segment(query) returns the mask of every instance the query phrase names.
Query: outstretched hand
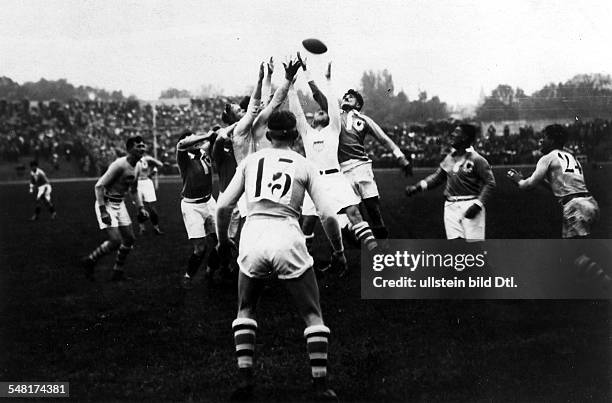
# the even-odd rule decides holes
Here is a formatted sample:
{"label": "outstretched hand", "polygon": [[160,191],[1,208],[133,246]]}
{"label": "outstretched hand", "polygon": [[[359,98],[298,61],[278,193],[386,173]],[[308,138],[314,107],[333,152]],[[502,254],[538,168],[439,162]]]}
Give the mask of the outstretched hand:
{"label": "outstretched hand", "polygon": [[326,79],[329,80],[331,79],[331,67],[332,63],[331,60],[328,64],[327,69],[325,75]]}
{"label": "outstretched hand", "polygon": [[301,63],[299,59],[295,60],[291,59],[288,64],[284,63],[283,64],[285,71],[285,77],[288,81],[292,81],[301,65]]}
{"label": "outstretched hand", "polygon": [[259,73],[259,79],[260,81],[263,80],[265,71],[264,70],[264,63],[262,63],[260,64]]}
{"label": "outstretched hand", "polygon": [[306,71],[307,69],[306,60],[307,62],[306,58],[302,58],[302,57],[299,51],[297,53],[297,58],[299,63],[300,63],[303,70]]}
{"label": "outstretched hand", "polygon": [[508,169],[506,176],[510,179],[516,184],[518,185],[520,181],[524,179],[524,178],[521,172],[515,169],[510,169],[509,171]]}
{"label": "outstretched hand", "polygon": [[272,75],[274,71],[274,62],[273,57],[270,57],[269,61],[266,63],[267,67],[267,72],[268,76],[272,76]]}

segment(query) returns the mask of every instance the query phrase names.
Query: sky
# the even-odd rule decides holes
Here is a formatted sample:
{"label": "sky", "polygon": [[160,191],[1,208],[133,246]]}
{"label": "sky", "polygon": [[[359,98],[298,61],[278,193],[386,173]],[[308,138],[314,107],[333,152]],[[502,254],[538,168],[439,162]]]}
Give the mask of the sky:
{"label": "sky", "polygon": [[313,37],[323,40],[330,49],[325,55],[309,55],[307,64],[316,76],[328,62],[332,60],[334,85],[339,88],[359,87],[363,72],[388,70],[393,76],[396,92],[403,89],[411,100],[422,90],[452,105],[476,104],[482,91],[487,94],[500,83],[521,87],[529,94],[551,82],[562,82],[580,73],[612,73],[612,0],[555,1],[533,0],[496,1],[473,0],[379,1],[284,1],[270,0],[248,1],[174,1],[86,0],[64,1],[0,0],[0,74],[19,82],[66,78],[72,84],[115,90],[147,100],[157,99],[162,90],[173,87],[195,91],[207,83],[221,89],[228,95],[242,95],[256,83],[259,63],[273,56],[277,65],[275,83],[283,79],[281,61],[302,48],[300,40]]}

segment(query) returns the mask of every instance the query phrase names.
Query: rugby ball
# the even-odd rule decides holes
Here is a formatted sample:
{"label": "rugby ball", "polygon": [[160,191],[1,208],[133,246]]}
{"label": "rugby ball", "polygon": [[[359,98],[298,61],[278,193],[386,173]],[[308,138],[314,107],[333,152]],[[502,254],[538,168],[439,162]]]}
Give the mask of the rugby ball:
{"label": "rugby ball", "polygon": [[305,49],[309,52],[315,54],[322,54],[326,52],[327,51],[327,47],[321,40],[313,38],[309,38],[302,41],[302,44]]}

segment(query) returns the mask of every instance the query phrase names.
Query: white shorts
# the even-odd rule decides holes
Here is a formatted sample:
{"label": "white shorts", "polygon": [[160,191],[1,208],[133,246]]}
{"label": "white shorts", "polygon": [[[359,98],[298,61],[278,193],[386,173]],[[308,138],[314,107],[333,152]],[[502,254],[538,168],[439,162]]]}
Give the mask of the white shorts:
{"label": "white shorts", "polygon": [[280,279],[290,279],[299,277],[306,271],[313,266],[313,259],[308,252],[306,247],[305,238],[297,220],[293,218],[282,218],[257,216],[248,218],[242,231],[239,249],[238,263],[242,273],[251,278],[267,278],[276,276]]}
{"label": "white shorts", "polygon": [[[228,230],[228,236],[231,238],[235,238],[238,233],[239,228],[241,219],[241,215],[238,206],[236,206],[233,210],[231,216],[230,222]],[[219,199],[223,193],[220,190],[219,195]]]}
{"label": "white shorts", "polygon": [[375,181],[371,161],[363,164],[352,167],[342,168],[342,171],[348,180],[350,185],[353,189],[355,194],[359,196],[361,200],[379,196],[378,188]]}
{"label": "white shorts", "polygon": [[138,197],[144,202],[150,203],[152,202],[156,202],[157,200],[153,181],[148,178],[146,179],[139,179],[137,186]]}
{"label": "white shorts", "polygon": [[483,208],[474,218],[470,219],[464,217],[466,210],[475,203],[477,199],[471,199],[460,201],[446,201],[444,209],[444,221],[447,239],[451,239],[462,238],[468,240],[485,240],[485,209]]}
{"label": "white shorts", "polygon": [[572,199],[563,205],[563,213],[562,236],[564,238],[569,238],[581,236],[586,236],[590,235],[592,229],[592,225],[596,222],[599,217],[600,212],[598,204],[592,196],[587,197],[577,197]]}
{"label": "white shorts", "polygon": [[45,198],[47,202],[51,202],[51,194],[52,190],[51,185],[47,183],[38,187],[37,194],[37,200],[43,197]]}
{"label": "white shorts", "polygon": [[181,208],[183,219],[187,233],[189,239],[202,238],[210,234],[216,233],[215,225],[216,205],[215,198],[211,197],[207,202],[197,203],[191,203],[181,200]]}
{"label": "white shorts", "polygon": [[240,217],[245,218],[247,217],[247,203],[245,194],[243,193],[241,197],[239,199],[237,203],[237,207],[239,211]]}
{"label": "white shorts", "polygon": [[[324,193],[330,206],[332,207],[334,212],[338,213],[347,207],[360,204],[361,200],[349,183],[346,176],[341,173],[334,173],[336,174],[322,175],[319,178],[321,187],[324,189]],[[305,195],[302,211],[302,215],[318,215],[313,202],[307,192]]]}
{"label": "white shorts", "polygon": [[94,205],[96,215],[99,225],[100,229],[113,228],[124,226],[130,226],[132,223],[126,206],[124,201],[118,202],[107,201],[105,203],[106,209],[110,216],[111,220],[110,226],[102,222],[101,218],[101,214],[99,210],[97,202]]}

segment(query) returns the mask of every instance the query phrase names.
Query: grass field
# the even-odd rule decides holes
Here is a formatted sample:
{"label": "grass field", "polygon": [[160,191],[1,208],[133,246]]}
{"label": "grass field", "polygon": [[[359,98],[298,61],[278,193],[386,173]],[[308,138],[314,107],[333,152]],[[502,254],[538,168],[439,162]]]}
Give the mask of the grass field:
{"label": "grass field", "polygon": [[[164,237],[148,233],[139,238],[126,266],[133,281],[117,285],[107,281],[114,256],[99,262],[96,283],[84,280],[77,261],[103,240],[94,216],[93,182],[54,183],[53,194],[60,217],[52,222],[45,211],[40,221],[29,223],[33,202],[25,184],[0,186],[0,323],[0,381],[69,381],[72,401],[224,401],[229,397],[236,374],[231,326],[235,314],[236,294],[234,287],[210,288],[200,279],[193,290],[180,289],[179,280],[191,250],[180,216],[177,181],[162,181],[158,195]],[[361,300],[357,250],[348,253],[353,275],[344,281],[331,277],[319,279],[325,320],[332,331],[330,350],[331,384],[343,401],[438,401],[604,402],[611,401],[611,304],[607,301],[467,301]],[[302,333],[304,328],[283,287],[275,283],[264,295],[259,310],[256,355],[259,399],[263,401],[308,401],[309,370]],[[559,205],[544,191],[519,194],[496,169],[499,189],[487,212],[488,238],[557,238],[560,231]],[[443,238],[442,197],[438,190],[407,200],[402,193],[407,180],[395,172],[383,171],[376,173],[388,226],[394,238]],[[608,239],[612,233],[612,166],[588,168],[587,181],[601,207],[602,216],[594,236]],[[318,255],[325,259],[329,250],[319,236]],[[430,171],[416,171],[416,180]]]}

